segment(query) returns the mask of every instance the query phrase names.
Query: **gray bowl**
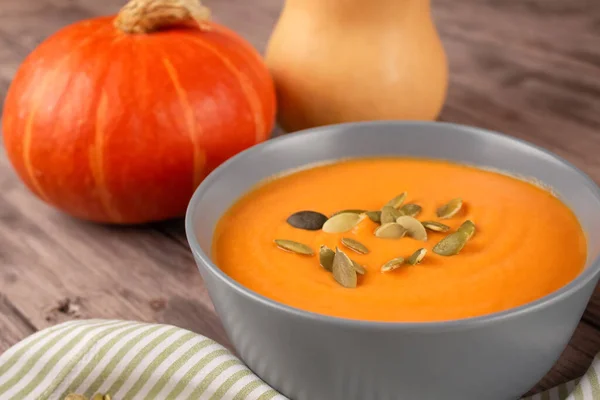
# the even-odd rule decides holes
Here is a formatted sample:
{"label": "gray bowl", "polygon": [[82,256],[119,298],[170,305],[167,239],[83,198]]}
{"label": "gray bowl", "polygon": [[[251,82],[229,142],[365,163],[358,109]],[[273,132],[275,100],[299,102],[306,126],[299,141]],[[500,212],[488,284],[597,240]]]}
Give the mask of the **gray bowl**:
{"label": "gray bowl", "polygon": [[[235,348],[250,368],[273,387],[294,400],[450,399],[465,400],[475,399],[498,400],[516,399],[542,378],[560,356],[577,325],[598,280],[600,268],[600,192],[592,180],[567,162],[544,150],[522,141],[490,131],[451,124],[424,122],[369,122],[329,126],[284,136],[256,146],[231,159],[213,172],[200,186],[191,200],[186,218],[186,232],[194,256],[217,311]],[[215,223],[234,201],[263,179],[279,172],[318,162],[340,158],[391,155],[436,158],[495,168],[535,178],[552,186],[578,217],[587,235],[589,253],[586,268],[576,279],[561,289],[539,300],[514,309],[481,317],[438,323],[383,323],[349,320],[310,313],[275,302],[245,288],[224,274],[210,259],[211,245]]]}

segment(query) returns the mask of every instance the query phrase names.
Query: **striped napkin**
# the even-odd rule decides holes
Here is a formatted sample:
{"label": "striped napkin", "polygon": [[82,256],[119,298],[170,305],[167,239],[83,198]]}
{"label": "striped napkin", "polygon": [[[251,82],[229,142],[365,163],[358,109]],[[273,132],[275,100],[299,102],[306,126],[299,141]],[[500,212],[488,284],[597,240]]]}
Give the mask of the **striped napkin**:
{"label": "striped napkin", "polygon": [[[171,326],[112,320],[88,320],[67,322],[36,333],[6,351],[0,358],[0,399],[23,400],[37,399],[64,400],[68,394],[77,393],[90,398],[98,393],[109,394],[113,400],[148,399],[279,400],[286,399],[252,373],[243,363],[222,346],[210,339],[186,330]],[[535,395],[526,400],[600,400],[600,389],[597,372],[600,368],[600,358],[596,358],[593,365],[579,382],[571,382],[544,393]]]}

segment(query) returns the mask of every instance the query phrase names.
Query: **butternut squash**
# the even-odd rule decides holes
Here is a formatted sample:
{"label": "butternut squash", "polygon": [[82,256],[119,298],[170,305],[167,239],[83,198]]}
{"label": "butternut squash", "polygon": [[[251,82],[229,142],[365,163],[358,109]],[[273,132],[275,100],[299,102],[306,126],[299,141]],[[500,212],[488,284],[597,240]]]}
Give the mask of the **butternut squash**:
{"label": "butternut squash", "polygon": [[445,53],[431,17],[429,0],[287,0],[282,13],[269,42],[266,58],[277,88],[279,105],[279,123],[288,132],[317,126],[343,122],[386,119],[431,120],[438,116],[446,96],[448,77],[448,69]]}

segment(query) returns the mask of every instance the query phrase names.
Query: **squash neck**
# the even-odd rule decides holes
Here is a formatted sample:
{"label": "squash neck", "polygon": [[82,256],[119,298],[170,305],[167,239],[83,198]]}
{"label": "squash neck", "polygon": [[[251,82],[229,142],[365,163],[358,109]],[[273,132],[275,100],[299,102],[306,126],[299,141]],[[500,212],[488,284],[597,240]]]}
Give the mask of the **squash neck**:
{"label": "squash neck", "polygon": [[327,15],[334,19],[346,19],[376,22],[381,19],[387,20],[391,18],[402,18],[408,15],[415,15],[430,14],[430,0],[286,0],[285,10],[294,9],[309,12],[315,12],[319,15]]}

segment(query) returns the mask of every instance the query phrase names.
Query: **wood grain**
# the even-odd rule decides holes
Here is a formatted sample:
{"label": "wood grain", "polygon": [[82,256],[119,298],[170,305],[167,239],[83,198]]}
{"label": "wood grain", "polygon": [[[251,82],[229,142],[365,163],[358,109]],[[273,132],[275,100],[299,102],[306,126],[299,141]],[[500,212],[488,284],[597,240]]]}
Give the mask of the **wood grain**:
{"label": "wood grain", "polygon": [[[68,319],[93,317],[132,319],[173,324],[199,332],[230,346],[185,243],[182,220],[137,227],[113,227],[90,224],[74,220],[53,210],[32,196],[20,183],[3,152],[0,156],[0,352],[32,332]],[[451,69],[451,86],[441,119],[497,130],[541,145],[569,160],[600,182],[600,52],[600,2],[592,0],[433,0],[433,13],[449,57]],[[47,36],[68,24],[84,18],[115,13],[123,5],[124,0],[0,0],[0,98],[4,97],[10,81],[22,59]],[[205,0],[217,20],[236,30],[262,51],[282,6],[282,0]],[[580,376],[600,349],[600,290],[597,290],[572,341],[555,367],[533,390],[538,391]]]}
{"label": "wood grain", "polygon": [[36,331],[36,327],[31,324],[26,316],[22,315],[4,295],[0,295],[0,353],[23,338],[30,335]]}

